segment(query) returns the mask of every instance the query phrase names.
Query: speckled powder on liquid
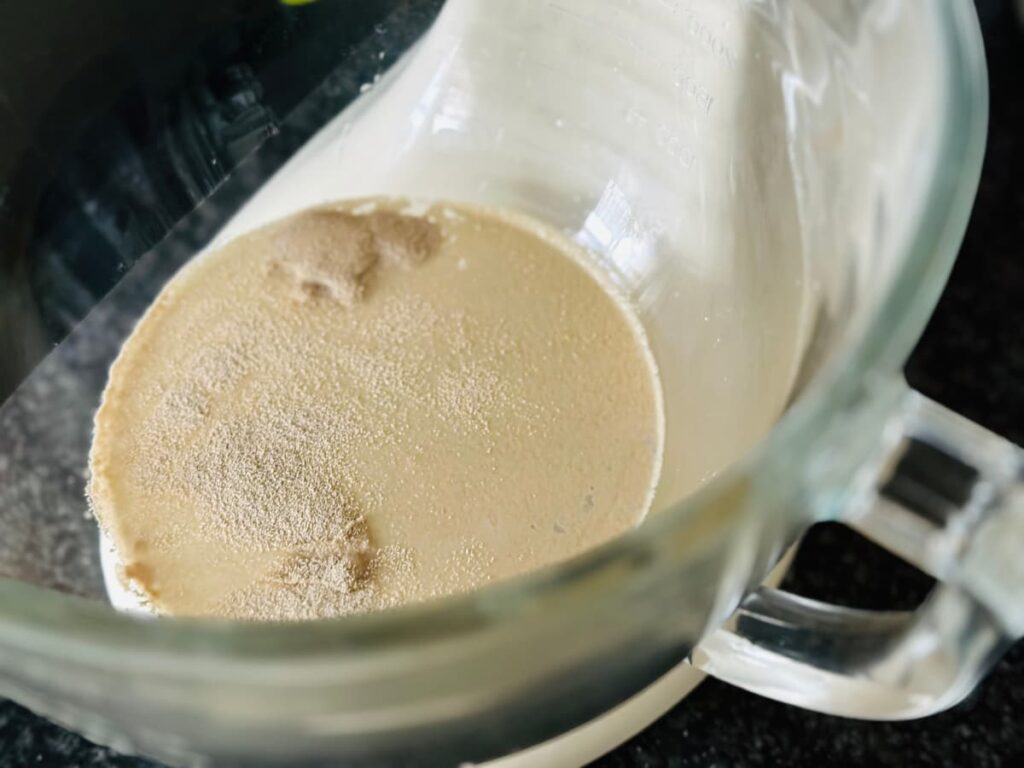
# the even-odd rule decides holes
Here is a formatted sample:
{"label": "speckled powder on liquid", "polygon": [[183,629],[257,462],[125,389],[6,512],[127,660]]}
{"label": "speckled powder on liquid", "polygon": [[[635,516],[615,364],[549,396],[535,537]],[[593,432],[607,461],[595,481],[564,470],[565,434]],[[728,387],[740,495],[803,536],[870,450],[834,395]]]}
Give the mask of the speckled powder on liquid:
{"label": "speckled powder on liquid", "polygon": [[159,613],[259,619],[318,618],[377,609],[463,591],[570,557],[636,525],[648,509],[659,467],[662,438],[661,398],[655,368],[639,324],[585,266],[585,254],[521,215],[443,203],[414,216],[397,200],[363,200],[310,210],[246,235],[198,259],[169,283],[130,337],[114,365],[95,426],[89,498],[123,565],[123,578]]}

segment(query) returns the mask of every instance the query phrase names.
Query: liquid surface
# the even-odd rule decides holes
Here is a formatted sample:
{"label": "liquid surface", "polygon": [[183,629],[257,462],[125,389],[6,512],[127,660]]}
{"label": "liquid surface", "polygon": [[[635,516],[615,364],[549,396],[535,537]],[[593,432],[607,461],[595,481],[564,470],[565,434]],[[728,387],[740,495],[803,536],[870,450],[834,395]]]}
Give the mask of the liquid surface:
{"label": "liquid surface", "polygon": [[536,222],[511,213],[450,204],[413,208],[401,201],[362,200],[307,211],[247,234],[195,260],[167,285],[121,350],[96,417],[89,493],[94,512],[118,551],[123,580],[158,613],[257,619],[319,618],[385,608],[467,590],[568,558],[636,526],[648,510],[660,466],[663,432],[661,392],[641,325],[588,268],[586,253]]}

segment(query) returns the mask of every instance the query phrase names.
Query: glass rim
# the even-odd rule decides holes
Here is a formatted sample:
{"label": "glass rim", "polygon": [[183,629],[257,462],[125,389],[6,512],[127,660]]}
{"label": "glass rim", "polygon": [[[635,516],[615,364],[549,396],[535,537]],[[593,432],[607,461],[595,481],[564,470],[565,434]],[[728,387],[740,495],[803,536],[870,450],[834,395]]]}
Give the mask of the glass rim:
{"label": "glass rim", "polygon": [[[815,435],[817,425],[843,401],[845,393],[872,373],[896,373],[926,323],[950,271],[974,201],[984,153],[988,108],[987,72],[978,21],[970,0],[939,4],[935,16],[945,59],[942,107],[945,113],[924,198],[900,261],[884,295],[862,331],[754,447],[699,491],[656,515],[657,526],[648,523],[570,561],[460,595],[377,613],[310,622],[264,623],[162,617],[158,620],[124,614],[104,603],[0,577],[0,641],[43,654],[103,664],[196,662],[205,659],[216,664],[203,670],[231,669],[224,662],[254,663],[275,659],[292,663],[303,658],[367,657],[426,640],[464,638],[467,617],[487,616],[488,627],[515,623],[514,614],[502,616],[495,606],[532,602],[554,596],[660,529],[685,526],[696,510],[703,508],[772,455],[785,454]],[[731,520],[714,524],[716,535],[735,523]]]}

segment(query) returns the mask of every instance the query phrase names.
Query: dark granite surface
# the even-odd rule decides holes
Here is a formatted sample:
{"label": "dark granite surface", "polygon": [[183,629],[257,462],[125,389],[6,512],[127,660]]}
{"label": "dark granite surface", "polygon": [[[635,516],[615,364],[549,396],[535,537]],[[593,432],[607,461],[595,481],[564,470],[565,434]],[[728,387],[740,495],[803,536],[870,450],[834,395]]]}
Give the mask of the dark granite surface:
{"label": "dark granite surface", "polygon": [[[957,267],[936,313],[908,366],[908,378],[918,389],[1017,442],[1024,443],[1024,186],[1024,106],[1019,83],[1024,74],[1024,38],[1014,20],[1009,0],[977,0],[987,42],[992,84],[992,120],[989,149],[978,200]],[[1019,644],[995,669],[972,697],[954,710],[926,720],[893,724],[863,723],[818,715],[778,704],[711,681],[656,724],[599,762],[602,768],[658,767],[871,765],[894,766],[976,766],[983,768],[1024,764],[1024,644]],[[820,526],[809,533],[788,586],[805,595],[865,607],[907,608],[917,604],[928,587],[925,579],[880,550],[837,526]],[[0,768],[31,766],[79,766],[83,768],[149,768],[153,763],[114,754],[41,719],[11,702],[0,703]]]}

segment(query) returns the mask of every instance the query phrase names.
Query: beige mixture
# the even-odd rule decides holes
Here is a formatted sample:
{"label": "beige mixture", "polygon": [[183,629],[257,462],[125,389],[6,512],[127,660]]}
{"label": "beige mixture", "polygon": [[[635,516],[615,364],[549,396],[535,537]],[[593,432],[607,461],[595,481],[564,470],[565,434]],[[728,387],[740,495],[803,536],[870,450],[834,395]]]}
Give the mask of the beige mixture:
{"label": "beige mixture", "polygon": [[587,257],[565,239],[518,215],[445,203],[414,212],[401,201],[366,200],[309,210],[254,232],[198,259],[168,284],[125,344],[113,368],[95,424],[89,497],[123,564],[123,580],[159,613],[261,619],[317,618],[377,609],[466,590],[568,558],[637,524],[647,512],[659,467],[662,438],[661,398],[654,365],[638,323],[584,265]]}

